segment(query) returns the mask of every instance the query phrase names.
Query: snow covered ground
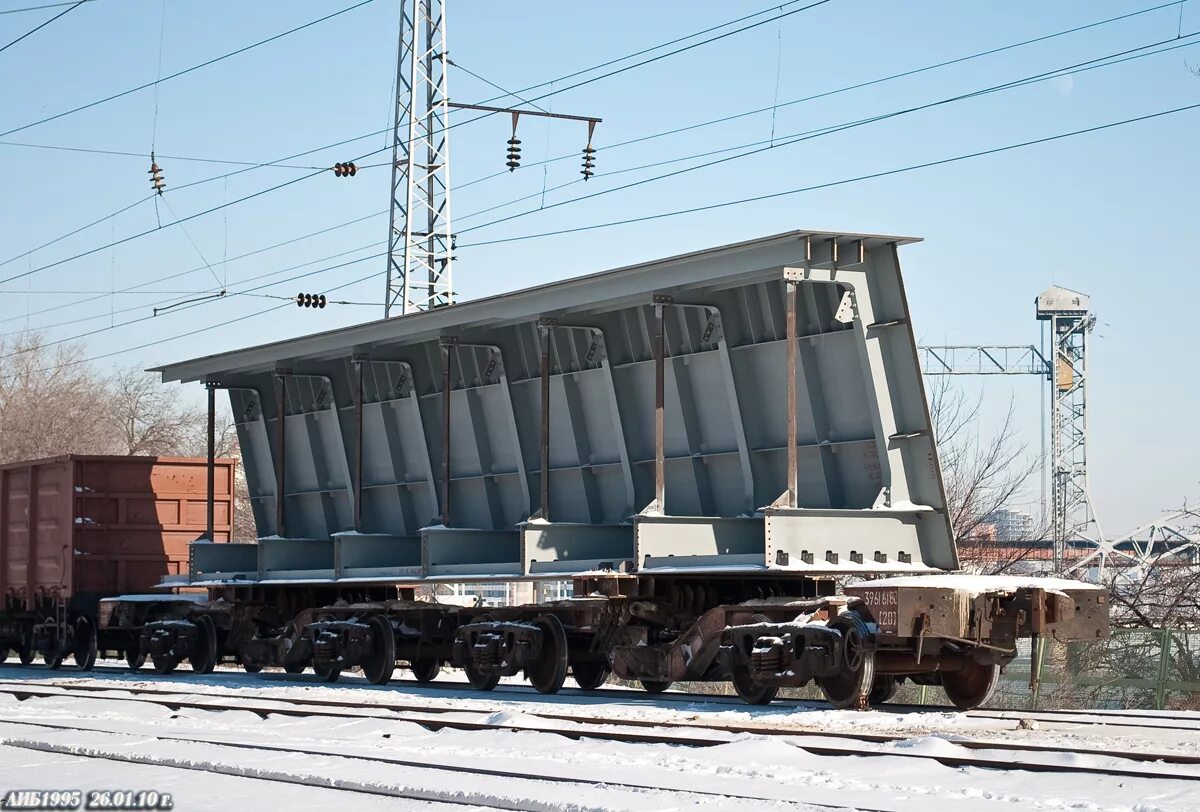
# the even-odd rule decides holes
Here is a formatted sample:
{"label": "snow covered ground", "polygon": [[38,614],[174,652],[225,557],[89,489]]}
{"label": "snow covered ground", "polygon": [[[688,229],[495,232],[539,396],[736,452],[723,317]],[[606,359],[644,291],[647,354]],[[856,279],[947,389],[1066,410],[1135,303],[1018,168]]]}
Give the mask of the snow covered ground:
{"label": "snow covered ground", "polygon": [[[451,686],[428,688],[405,683],[376,688],[350,676],[334,686],[275,673],[158,677],[104,669],[91,673],[0,666],[0,690],[20,681],[57,693],[76,685],[177,690],[179,699],[223,706],[219,709],[178,707],[125,699],[129,693],[90,692],[79,696],[20,696],[0,691],[0,789],[149,789],[172,793],[175,810],[284,809],[524,809],[553,811],[673,809],[706,810],[812,810],[833,808],[914,812],[1005,809],[1062,810],[1200,810],[1200,766],[1120,759],[1118,752],[1200,755],[1200,714],[1147,714],[1134,718],[1088,714],[1039,718],[1034,729],[1018,729],[1018,715],[815,710],[784,705],[753,709],[721,699],[708,702],[614,691],[546,697],[512,685],[485,694]],[[635,731],[728,740],[710,747],[568,738],[545,729],[598,729],[606,720],[654,722]],[[377,707],[397,704],[428,709],[424,716],[492,724],[487,730],[430,730],[411,721],[414,713]],[[1060,749],[1035,753],[965,748],[964,740],[1027,743]],[[1138,777],[1062,771],[1069,767],[1169,773],[1179,777]],[[795,736],[713,731],[713,726],[758,726],[796,730]],[[993,759],[998,767],[955,766],[916,756]],[[263,708],[312,709],[312,717],[263,713]],[[352,703],[350,708],[320,708],[301,704],[318,699]],[[863,755],[814,754],[812,747],[862,751]],[[857,741],[872,734],[899,735],[897,742]],[[594,722],[548,720],[544,714],[586,717]],[[1015,759],[1042,769],[1008,769]]]}

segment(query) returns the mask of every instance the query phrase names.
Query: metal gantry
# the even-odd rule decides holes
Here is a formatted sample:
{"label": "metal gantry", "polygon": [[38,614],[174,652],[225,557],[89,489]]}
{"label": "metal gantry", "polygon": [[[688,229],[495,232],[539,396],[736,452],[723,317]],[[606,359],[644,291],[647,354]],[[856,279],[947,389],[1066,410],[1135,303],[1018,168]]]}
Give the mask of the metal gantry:
{"label": "metal gantry", "polygon": [[1063,569],[1067,543],[1086,539],[1096,544],[1099,549],[1068,568],[1076,571],[1098,557],[1101,573],[1113,546],[1105,542],[1094,511],[1088,485],[1087,460],[1087,338],[1095,324],[1095,316],[1089,313],[1088,296],[1057,286],[1051,286],[1036,299],[1037,319],[1049,323],[1053,361],[1050,413],[1052,509],[1052,532],[1056,570]]}
{"label": "metal gantry", "polygon": [[1038,348],[1034,346],[1002,345],[950,345],[944,346],[920,346],[919,351],[923,374],[929,375],[1003,375],[1036,374],[1049,377],[1049,364]]}
{"label": "metal gantry", "polygon": [[454,293],[452,281],[453,248],[450,199],[447,68],[445,4],[442,0],[402,0],[397,66],[386,292],[384,318],[453,303]]}
{"label": "metal gantry", "polygon": [[1087,337],[1096,323],[1086,295],[1053,285],[1035,299],[1037,320],[1050,324],[1050,352],[1045,352],[1032,345],[982,345],[924,346],[919,349],[922,370],[925,375],[1040,375],[1047,381],[1050,395],[1050,446],[1049,462],[1051,496],[1050,515],[1055,571],[1063,572],[1067,547],[1071,542],[1090,541],[1098,549],[1069,567],[1075,571],[1099,558],[1100,571],[1113,551],[1112,544],[1105,541],[1098,525],[1088,487],[1087,462]]}

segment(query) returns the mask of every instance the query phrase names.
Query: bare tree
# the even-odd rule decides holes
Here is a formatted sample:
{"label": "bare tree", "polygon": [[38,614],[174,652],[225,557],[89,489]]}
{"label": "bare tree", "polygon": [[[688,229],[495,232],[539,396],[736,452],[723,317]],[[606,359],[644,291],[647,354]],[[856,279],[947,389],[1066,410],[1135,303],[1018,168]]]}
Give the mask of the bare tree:
{"label": "bare tree", "polygon": [[0,463],[53,456],[65,453],[105,453],[110,450],[109,424],[107,418],[110,399],[107,382],[91,368],[81,362],[82,346],[69,343],[49,346],[41,334],[27,333],[6,339],[0,337]]}
{"label": "bare tree", "polygon": [[112,434],[118,441],[119,453],[131,455],[149,455],[188,454],[187,446],[193,443],[197,428],[206,428],[207,415],[203,409],[188,407],[180,402],[177,388],[166,388],[156,377],[133,366],[116,368],[110,380],[111,400],[108,416]]}
{"label": "bare tree", "polygon": [[1011,401],[1003,420],[991,436],[981,439],[977,434],[983,395],[972,400],[946,376],[931,376],[929,387],[931,416],[946,488],[947,506],[962,565],[966,569],[987,574],[1006,572],[1032,561],[1037,548],[1036,542],[1044,535],[1037,526],[1015,538],[998,538],[991,520],[998,511],[1013,506],[1039,468],[1039,462],[1018,439]]}

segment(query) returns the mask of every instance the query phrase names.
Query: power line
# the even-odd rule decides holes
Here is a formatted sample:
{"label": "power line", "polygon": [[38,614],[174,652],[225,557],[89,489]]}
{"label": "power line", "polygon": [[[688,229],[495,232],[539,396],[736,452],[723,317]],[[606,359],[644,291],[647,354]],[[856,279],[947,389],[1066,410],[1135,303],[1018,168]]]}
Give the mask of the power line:
{"label": "power line", "polygon": [[[698,42],[693,43],[608,72],[526,100],[530,104],[540,101],[550,96],[562,93],[677,55],[778,20],[827,4],[833,0],[818,0],[809,4],[741,27]],[[561,81],[628,59],[631,55],[545,82],[525,88],[507,95],[514,95]],[[495,113],[488,112],[467,120],[456,122],[448,126],[447,130],[483,119]],[[700,35],[697,33],[675,40],[671,44]],[[638,55],[666,46],[660,45],[637,53]],[[726,23],[699,33],[704,33],[733,23]],[[778,9],[789,4],[785,3],[771,8]],[[740,19],[761,15],[764,11]]]}
{"label": "power line", "polygon": [[[385,255],[381,252],[323,268],[238,291],[222,291],[212,295],[200,297],[171,305],[179,309],[169,311],[171,315],[213,302],[219,299],[230,298],[234,296],[247,295],[271,286],[296,281],[354,265],[358,263],[379,258]],[[119,328],[141,323],[162,317],[162,307],[151,314],[127,320],[117,324],[101,327],[74,335],[39,343],[35,346],[16,350],[0,357],[0,361],[40,349],[83,339]]]}
{"label": "power line", "polygon": [[[950,97],[924,104],[816,130],[785,137],[785,140],[759,141],[744,146],[757,148],[693,166],[558,202],[510,215],[459,231],[460,235],[529,215],[650,183],[816,138],[943,105],[1031,84],[1071,73],[1080,73],[1195,45],[1195,42],[1171,45],[1156,51],[1147,51],[1161,45],[1179,42],[1173,38],[1122,51],[971,92]],[[712,151],[684,158],[650,164],[643,168],[663,163],[671,163],[712,154]],[[1187,39],[1199,36],[1200,32],[1194,32],[1182,38]],[[1149,52],[1137,54],[1138,50]]]}
{"label": "power line", "polygon": [[[948,60],[892,74],[772,105],[649,134],[601,147],[600,152],[605,153],[614,149],[731,121],[770,111],[813,101],[919,74],[1065,36],[1178,5],[1178,0],[1173,1],[1009,44],[968,54]],[[559,157],[523,164],[528,167],[570,159],[577,159],[577,154],[573,152]],[[460,188],[494,177],[508,176],[509,172],[501,171],[463,184]]]}
{"label": "power line", "polygon": [[[32,328],[16,330],[0,333],[0,337],[23,334],[33,330],[41,331],[136,311],[143,311],[148,307],[160,310],[177,307],[187,303],[191,298],[222,295],[221,290],[210,289],[203,291],[190,291],[173,294],[166,298],[148,303],[112,310],[108,312],[72,319],[50,324],[38,325]],[[377,241],[316,259],[249,277],[234,284],[245,284],[276,276],[280,274],[318,264],[359,252],[367,249],[380,247],[385,241]],[[272,282],[269,284],[281,284],[300,277],[294,277]],[[229,295],[241,295],[244,291],[225,291]],[[148,291],[146,295],[161,293],[158,291]],[[109,329],[121,326],[112,324]],[[108,298],[106,295],[93,298]],[[186,301],[183,297],[189,297]]]}
{"label": "power line", "polygon": [[[1153,47],[1161,43],[1157,43],[1095,59],[1018,80],[971,93],[957,96],[924,105],[843,124],[825,128],[815,131],[810,131],[793,136],[786,136],[784,141],[774,144],[771,148],[787,146],[798,141],[829,134],[853,127],[913,112],[946,103],[1018,86],[1035,81],[1041,81],[1052,76],[1066,72],[1093,69],[1085,67],[1080,70],[1081,66],[1085,66],[1090,63],[1101,62],[1106,59],[1111,59],[1122,54]],[[704,164],[687,168],[653,178],[644,179],[633,183],[581,197],[559,202],[544,208],[552,208],[574,202],[640,185],[709,166],[747,156],[765,150],[759,149]],[[751,144],[728,148],[654,163],[617,171],[626,172],[668,163],[673,163],[694,158],[745,147],[751,147],[766,142],[752,142]],[[459,233],[465,233],[483,228],[534,212],[530,211],[516,214],[467,229]],[[464,219],[526,199],[531,196],[521,198],[467,215],[460,219]],[[1092,67],[1103,67],[1108,65],[1092,65]],[[555,189],[572,184],[563,184]],[[1115,61],[1107,64],[1117,64]],[[1173,50],[1172,47],[1164,50]],[[617,174],[612,172],[605,174]],[[1141,54],[1147,56],[1152,54]],[[541,208],[536,211],[545,210]],[[1164,51],[1153,52],[1160,53]]]}
{"label": "power line", "polygon": [[[322,169],[325,167],[314,167],[309,164],[279,163],[274,161],[266,163],[259,161],[233,161],[228,158],[202,158],[192,155],[160,155],[161,160],[172,161],[190,161],[200,163],[221,163],[236,167],[252,167],[257,169],[264,167],[276,167],[282,169]],[[27,142],[9,142],[0,139],[0,146],[23,146],[27,149],[42,150],[58,150],[64,152],[84,152],[89,155],[114,155],[123,157],[138,158],[146,157],[145,152],[133,152],[122,150],[106,150],[90,148],[83,146],[67,146],[56,144],[31,144]]]}
{"label": "power line", "polygon": [[[516,93],[523,93],[560,82],[631,59],[700,36],[733,25],[773,12],[782,10],[788,6],[793,5],[802,0],[788,0],[788,2],[778,3],[758,11],[695,32],[637,51],[582,69],[530,86],[521,89]],[[699,44],[706,44],[721,38],[747,30],[753,26],[748,26]],[[786,15],[780,15],[755,24],[756,25],[772,22]],[[816,3],[786,14],[789,15],[823,3]],[[497,97],[486,100],[484,104],[504,97]],[[669,56],[687,49],[682,49],[663,56]],[[656,60],[649,60],[638,65],[649,63]],[[539,100],[547,96],[542,96],[535,100]],[[513,92],[506,95],[515,95]],[[556,89],[556,93],[561,91]],[[566,90],[571,88],[563,88]]]}
{"label": "power line", "polygon": [[804,187],[649,215],[546,232],[461,244],[459,248],[476,247],[567,234],[636,223],[739,205],[835,187],[910,172],[1056,141],[1193,110],[1200,109],[1199,103],[1068,132],[951,157]]}
{"label": "power line", "polygon": [[[362,136],[358,136],[296,153],[273,161],[254,164],[244,168],[175,186],[172,191],[176,194],[182,190],[219,180],[222,180],[260,168],[281,165],[285,161],[352,143],[379,134],[384,130]],[[131,204],[29,250],[0,262],[1,267],[59,242],[155,198],[153,193]],[[316,170],[315,175],[329,167],[302,167]],[[375,152],[385,151],[382,149]]]}
{"label": "power line", "polygon": [[[90,299],[61,304],[18,316],[13,316],[0,318],[0,323],[25,319],[31,316],[47,313],[89,303],[112,295],[137,291],[149,285],[176,279],[205,270],[203,265],[149,280],[125,288],[103,293]],[[388,210],[383,210],[328,227],[229,258],[227,261],[235,261],[289,245],[342,228],[357,224],[372,218],[386,214]],[[93,317],[46,325],[39,325],[37,329],[46,329],[93,318]],[[0,290],[0,293],[22,294],[28,292],[15,290],[6,291]],[[340,255],[334,255],[326,260]]]}
{"label": "power line", "polygon": [[[473,247],[587,231],[694,213],[836,187],[987,156],[1052,142],[1193,110],[1200,109],[1200,103],[1181,107],[1086,128],[946,158],[799,188],[644,216],[559,230],[472,243],[459,247]],[[184,333],[86,359],[77,359],[42,371],[50,371],[82,363],[86,363],[154,346],[256,317],[287,306],[282,304],[277,306]],[[382,271],[332,288],[329,292],[351,286],[382,275]]]}
{"label": "power line", "polygon": [[[128,242],[241,203],[290,186],[324,173],[328,169],[322,169],[275,185],[187,216],[160,228],[153,228],[124,237],[65,258],[0,279],[0,284],[16,280]],[[353,159],[356,161],[383,151],[388,148],[380,148]]]}
{"label": "power line", "polygon": [[[1133,59],[1156,54],[1182,47],[1186,47],[1197,43],[1176,44],[1169,48],[1133,56],[1127,56],[1123,59],[1116,58],[1153,48],[1166,42],[1175,43],[1175,39],[1165,41],[1123,51],[1016,80],[969,93],[885,114],[801,134],[776,144],[772,142],[765,150],[796,143],[801,140],[837,132],[867,123],[878,121],[960,100],[976,97],[990,93],[1022,86],[1072,72],[1078,72],[1109,66]],[[652,178],[645,179],[590,195],[571,199],[554,204],[550,208],[583,200],[600,195],[659,180],[686,172],[760,152],[764,149],[758,149],[681,170]],[[524,212],[467,229],[459,233],[465,233],[539,211],[545,210],[539,209],[532,211]],[[491,244],[492,240],[479,243],[467,244],[460,247]],[[72,338],[81,338],[95,333],[93,332]],[[1200,33],[1196,32],[1187,36],[1193,37]],[[132,322],[123,322],[121,326]],[[683,158],[678,160],[687,160],[690,158]],[[498,240],[503,242],[508,240]]]}
{"label": "power line", "polygon": [[[259,317],[280,309],[289,307],[289,303],[284,303],[220,322],[207,325],[185,333],[181,333],[138,345],[87,358],[74,359],[39,371],[40,372],[52,372],[69,367],[117,356],[159,345],[183,338],[187,338],[206,332],[250,319]],[[379,271],[325,290],[329,293],[371,280],[384,275],[386,271]],[[11,375],[6,378],[10,380],[18,376]]]}
{"label": "power line", "polygon": [[[648,53],[710,32],[731,25],[762,15],[771,11],[780,10],[800,0],[791,0],[791,2],[786,2],[727,22],[671,40],[665,43],[661,43],[655,46],[625,55],[621,57],[568,74],[564,76],[528,87],[516,92],[517,93],[522,93],[560,81],[580,75]],[[657,60],[692,48],[701,46],[749,29],[757,25],[773,21],[782,17],[803,11],[813,7],[818,6],[831,1],[829,0],[820,0],[820,2],[814,3],[799,9],[793,10],[759,23],[728,32],[700,43],[695,43],[667,54],[657,56],[652,59],[623,68],[619,71],[612,72],[603,76],[594,78],[567,88],[563,88],[544,95],[530,101],[535,102],[550,96],[593,81],[597,81],[607,77]],[[331,148],[378,135],[384,133],[389,132],[391,128],[389,127],[350,139],[323,147],[300,153],[280,159],[277,161],[254,165],[229,173],[175,187],[176,192],[186,188],[219,179],[225,178],[248,171],[263,167],[277,164],[282,162],[288,160],[325,149]],[[73,231],[68,234],[50,241],[38,247],[0,262],[0,267],[17,259],[22,258],[36,251],[58,242],[81,231],[91,227],[107,219],[111,216],[122,213],[145,201],[153,199],[153,194],[114,213],[99,219],[87,225]],[[466,121],[459,122],[450,127],[473,122],[492,114],[488,113]],[[1,137],[34,125],[27,125],[27,127],[18,128],[18,130],[12,130],[7,133],[0,133]],[[353,6],[336,13],[340,14],[358,7],[359,6]],[[370,155],[385,151],[386,148],[367,154]],[[499,98],[504,97],[495,97],[484,101],[494,101]],[[142,88],[151,86],[155,83],[148,83],[147,85],[143,85]],[[0,285],[9,280],[7,279],[0,280]],[[361,5],[371,0],[364,0],[364,2],[357,5]],[[517,95],[514,93],[505,93],[508,95]],[[290,31],[277,36],[284,36]],[[319,20],[308,25],[316,24]],[[379,166],[387,165],[389,164],[379,164]],[[106,248],[111,246],[103,246]]]}
{"label": "power line", "polygon": [[154,86],[159,83],[168,81],[196,71],[211,65],[319,24],[366,5],[373,0],[362,0],[358,3],[291,29],[179,71],[157,80],[149,82],[38,120],[0,133],[0,138],[28,129],[77,113]]}
{"label": "power line", "polygon": [[75,2],[60,2],[40,5],[13,9],[0,10],[0,15],[3,15],[35,11],[66,6],[71,6],[94,1],[95,0],[78,0]]}
{"label": "power line", "polygon": [[0,48],[0,53],[13,46],[77,8],[86,0],[80,0],[56,15],[43,22],[24,34]]}

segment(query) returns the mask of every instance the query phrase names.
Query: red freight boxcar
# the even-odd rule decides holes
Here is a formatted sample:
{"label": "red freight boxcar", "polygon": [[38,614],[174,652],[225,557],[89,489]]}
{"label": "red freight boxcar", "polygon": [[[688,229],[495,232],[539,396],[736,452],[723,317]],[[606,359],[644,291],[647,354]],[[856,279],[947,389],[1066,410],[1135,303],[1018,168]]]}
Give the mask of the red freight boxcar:
{"label": "red freight boxcar", "polygon": [[[0,656],[13,651],[26,663],[39,651],[50,665],[58,666],[66,654],[74,654],[80,665],[96,655],[97,633],[98,602],[103,597],[150,590],[165,576],[188,572],[188,543],[207,533],[207,461],[202,458],[137,457],[73,455],[0,466]],[[234,459],[218,459],[215,464],[213,541],[231,540]]]}

